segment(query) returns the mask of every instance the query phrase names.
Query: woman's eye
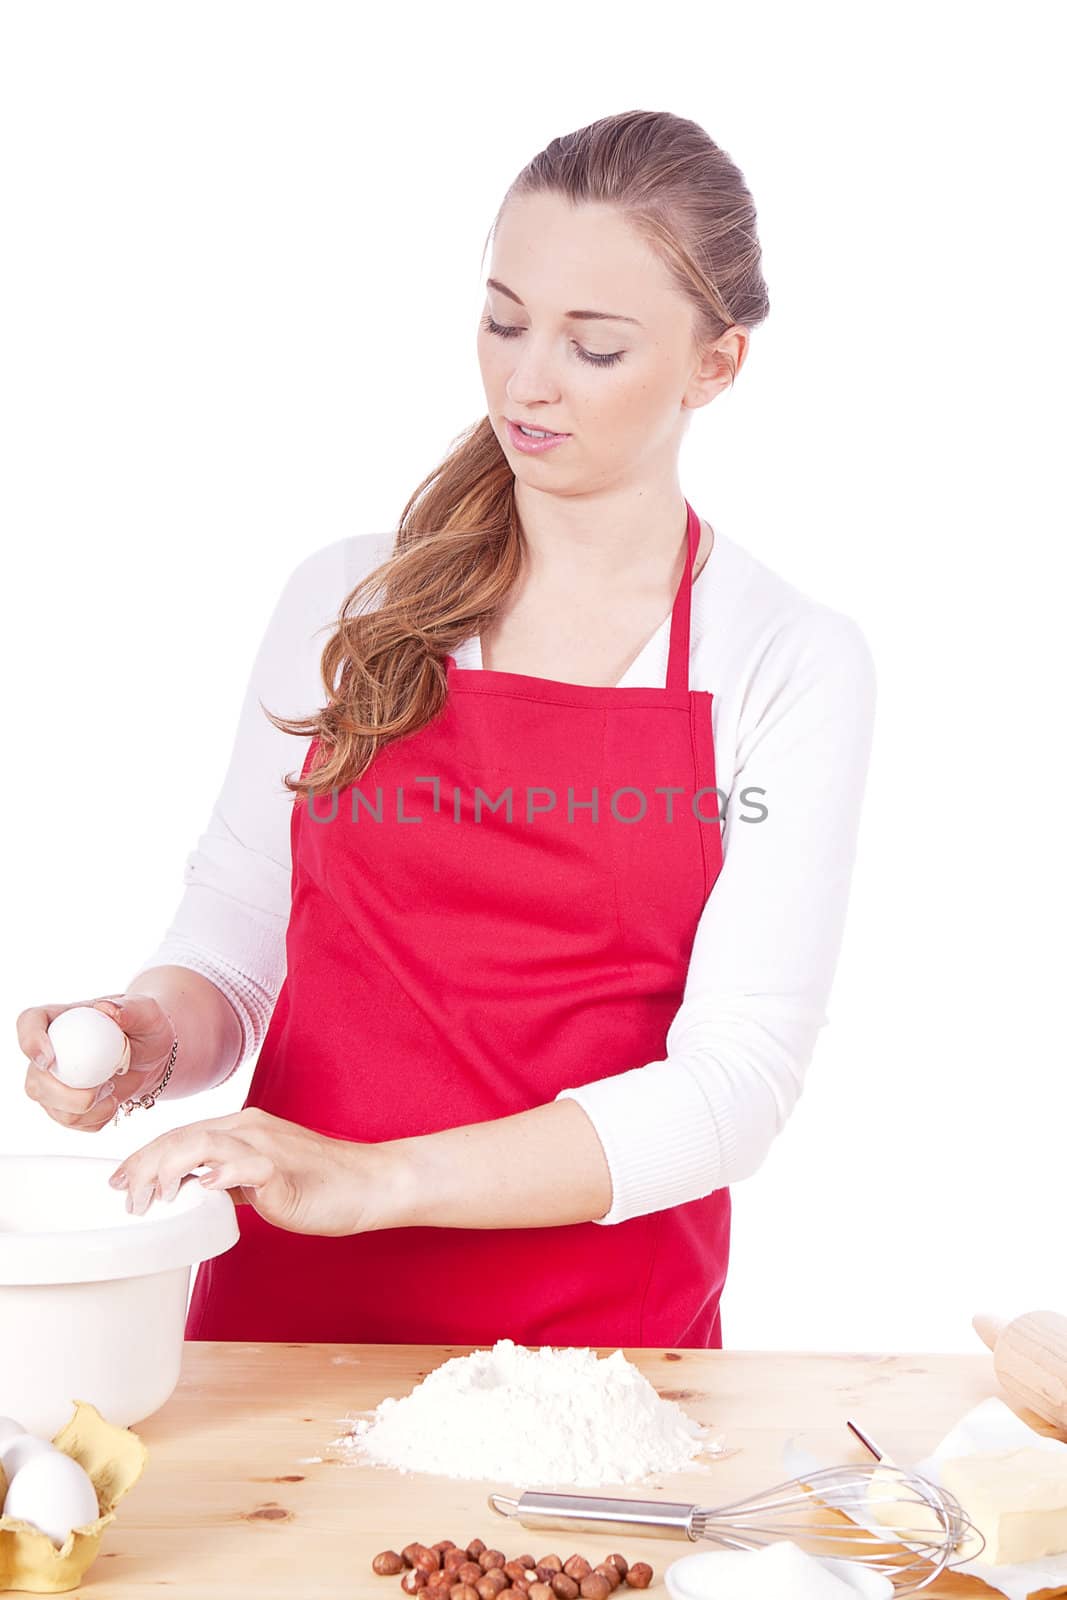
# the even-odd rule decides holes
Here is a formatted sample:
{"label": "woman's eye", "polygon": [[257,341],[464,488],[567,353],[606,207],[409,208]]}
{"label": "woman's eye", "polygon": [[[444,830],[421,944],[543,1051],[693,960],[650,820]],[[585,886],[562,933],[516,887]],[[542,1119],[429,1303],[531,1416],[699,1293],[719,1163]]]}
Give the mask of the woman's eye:
{"label": "woman's eye", "polygon": [[[619,352],[608,354],[596,354],[585,351],[576,341],[572,341],[580,359],[598,366],[611,366],[622,360],[625,352]],[[497,323],[489,314],[483,321],[482,326],[488,331],[502,338],[512,338],[518,336],[523,330],[517,327]]]}

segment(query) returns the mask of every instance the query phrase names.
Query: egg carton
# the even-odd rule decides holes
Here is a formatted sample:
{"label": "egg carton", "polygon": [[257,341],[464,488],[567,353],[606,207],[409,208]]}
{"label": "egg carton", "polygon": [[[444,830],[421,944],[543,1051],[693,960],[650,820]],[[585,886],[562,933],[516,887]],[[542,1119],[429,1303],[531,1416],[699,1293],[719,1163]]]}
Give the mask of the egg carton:
{"label": "egg carton", "polygon": [[[60,1593],[77,1587],[97,1556],[106,1527],[115,1519],[115,1506],[141,1477],[149,1453],[140,1438],[133,1431],[108,1423],[91,1403],[75,1401],[74,1416],[50,1442],[81,1465],[93,1483],[101,1513],[92,1523],[72,1529],[62,1547],[57,1547],[49,1536],[26,1521],[0,1516],[0,1591],[18,1590],[39,1593]],[[0,1506],[7,1491],[7,1480],[0,1466]]]}

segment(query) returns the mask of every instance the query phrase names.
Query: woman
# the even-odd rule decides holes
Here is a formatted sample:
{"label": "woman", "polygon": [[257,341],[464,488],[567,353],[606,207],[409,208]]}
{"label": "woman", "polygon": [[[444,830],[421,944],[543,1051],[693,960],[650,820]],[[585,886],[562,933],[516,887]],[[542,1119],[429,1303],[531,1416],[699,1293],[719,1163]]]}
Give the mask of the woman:
{"label": "woman", "polygon": [[[554,141],[516,178],[498,214],[478,350],[488,412],[409,499],[395,536],[358,535],[315,553],[290,580],[257,659],[228,777],[169,936],[124,994],[96,1001],[132,1038],[126,1108],[216,1084],[260,1049],[244,1109],[168,1132],[127,1157],[113,1177],[138,1212],[200,1168],[239,1202],[240,1243],[198,1271],[187,1337],[283,1340],[720,1347],[732,1183],[756,1170],[795,1102],[824,1014],[842,932],[874,714],[871,654],[856,623],[803,595],[697,516],[678,488],[678,451],[694,412],[732,385],[767,306],[752,200],[739,171],[696,124],[667,114],[631,111]],[[104,1127],[119,1103],[116,1082],[92,1099],[31,1064],[26,1090],[69,1127]],[[333,616],[305,718],[278,716],[263,699],[290,702],[312,620]],[[33,1007],[18,1019],[25,1054],[38,1057],[57,1007]],[[285,775],[293,733],[307,741],[300,778]]]}

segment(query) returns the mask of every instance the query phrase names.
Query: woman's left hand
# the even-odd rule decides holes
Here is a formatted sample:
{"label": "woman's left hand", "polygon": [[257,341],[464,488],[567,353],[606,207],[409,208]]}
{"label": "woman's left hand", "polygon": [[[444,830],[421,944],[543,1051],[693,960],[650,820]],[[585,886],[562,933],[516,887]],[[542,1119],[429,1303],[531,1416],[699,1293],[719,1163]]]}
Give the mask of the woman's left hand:
{"label": "woman's left hand", "polygon": [[267,1221],[284,1230],[307,1234],[341,1236],[388,1226],[386,1204],[394,1174],[386,1145],[341,1140],[321,1135],[256,1108],[244,1108],[235,1114],[200,1121],[167,1132],[124,1159],[109,1180],[112,1186],[127,1189],[127,1211],[142,1215],[154,1199],[173,1200],[183,1180],[201,1165],[213,1169],[204,1187],[227,1189],[236,1204],[251,1204]]}

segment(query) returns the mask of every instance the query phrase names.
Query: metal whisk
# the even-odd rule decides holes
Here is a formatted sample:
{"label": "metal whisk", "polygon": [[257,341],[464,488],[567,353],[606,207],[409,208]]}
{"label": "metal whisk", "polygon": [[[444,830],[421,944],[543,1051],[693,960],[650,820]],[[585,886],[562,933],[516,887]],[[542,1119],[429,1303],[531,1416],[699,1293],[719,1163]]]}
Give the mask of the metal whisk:
{"label": "metal whisk", "polygon": [[[732,1550],[754,1550],[787,1537],[813,1555],[855,1561],[890,1578],[898,1594],[910,1594],[928,1586],[944,1570],[979,1553],[985,1542],[952,1494],[913,1472],[876,1462],[821,1469],[730,1504],[710,1508],[688,1504],[525,1491],[518,1499],[492,1492],[487,1499],[491,1509],[532,1529],[556,1528],[710,1541]],[[826,1509],[868,1522],[892,1522],[876,1532],[856,1521],[830,1521]],[[874,1518],[867,1492],[876,1473],[879,1480],[879,1517]],[[967,1539],[967,1555],[951,1559],[963,1539]]]}

